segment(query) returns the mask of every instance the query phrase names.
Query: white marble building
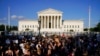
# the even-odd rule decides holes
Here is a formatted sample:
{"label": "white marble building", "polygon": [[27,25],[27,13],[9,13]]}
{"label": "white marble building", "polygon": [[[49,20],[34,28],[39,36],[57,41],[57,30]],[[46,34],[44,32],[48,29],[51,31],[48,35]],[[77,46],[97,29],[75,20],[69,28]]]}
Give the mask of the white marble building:
{"label": "white marble building", "polygon": [[40,11],[36,14],[38,14],[38,19],[36,20],[20,20],[18,23],[18,30],[21,31],[31,31],[38,32],[38,26],[39,28],[38,20],[42,21],[41,22],[41,30],[39,31],[44,32],[71,32],[69,31],[78,32],[83,32],[83,27],[84,29],[83,25],[84,27],[84,22],[81,20],[63,20],[62,17],[63,12],[53,9],[49,8],[50,9],[47,9]]}

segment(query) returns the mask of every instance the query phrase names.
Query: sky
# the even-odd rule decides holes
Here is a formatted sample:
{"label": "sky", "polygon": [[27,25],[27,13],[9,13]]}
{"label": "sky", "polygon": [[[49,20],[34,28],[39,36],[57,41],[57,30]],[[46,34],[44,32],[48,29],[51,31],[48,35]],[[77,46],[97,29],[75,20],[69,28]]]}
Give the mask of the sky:
{"label": "sky", "polygon": [[62,11],[63,13],[63,19],[66,20],[80,20],[80,19],[84,21],[84,26],[85,28],[88,27],[89,10],[89,5],[91,8],[91,27],[95,27],[98,22],[100,22],[100,0],[0,0],[0,23],[6,23],[7,25],[8,13],[8,6],[10,9],[10,13],[11,25],[19,26],[18,25],[18,21],[24,19],[30,19],[37,20],[38,16],[37,18],[37,12],[45,9],[51,8]]}

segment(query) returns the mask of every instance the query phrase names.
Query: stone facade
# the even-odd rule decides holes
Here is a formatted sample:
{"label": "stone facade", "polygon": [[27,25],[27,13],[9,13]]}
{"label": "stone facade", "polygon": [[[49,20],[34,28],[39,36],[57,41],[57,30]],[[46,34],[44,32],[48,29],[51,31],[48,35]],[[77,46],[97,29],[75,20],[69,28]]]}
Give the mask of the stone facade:
{"label": "stone facade", "polygon": [[85,28],[83,26],[84,24],[82,20],[64,20],[63,22],[62,16],[63,12],[53,9],[49,8],[50,9],[47,9],[37,12],[38,16],[38,19],[36,20],[20,20],[18,26],[19,24],[18,30],[21,31],[32,31],[37,32],[38,31],[39,23],[38,25],[38,20],[42,21],[41,22],[40,27],[41,25],[41,30],[39,31],[44,32],[71,32],[69,31],[78,32],[83,32],[83,28]]}

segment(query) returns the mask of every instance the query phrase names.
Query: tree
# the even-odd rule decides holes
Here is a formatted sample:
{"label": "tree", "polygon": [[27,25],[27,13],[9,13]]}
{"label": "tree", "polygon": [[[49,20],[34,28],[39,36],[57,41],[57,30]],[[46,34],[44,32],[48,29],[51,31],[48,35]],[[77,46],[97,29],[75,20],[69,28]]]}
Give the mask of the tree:
{"label": "tree", "polygon": [[5,26],[3,25],[4,24],[0,25],[0,31],[4,31],[5,30]]}
{"label": "tree", "polygon": [[95,26],[97,27],[91,28],[90,27],[90,31],[100,32],[100,22]]}
{"label": "tree", "polygon": [[90,31],[95,31],[95,28],[90,28]]}
{"label": "tree", "polygon": [[99,22],[96,27],[98,31],[99,33],[100,31],[100,22]]}
{"label": "tree", "polygon": [[17,26],[13,26],[12,25],[11,30],[18,30],[18,27]]}
{"label": "tree", "polygon": [[[96,25],[97,26],[89,29],[89,30],[93,32],[100,32],[100,22]],[[88,28],[85,28],[84,31],[88,31]]]}
{"label": "tree", "polygon": [[88,31],[88,28],[85,28],[84,31]]}
{"label": "tree", "polygon": [[[19,28],[16,26],[10,26],[10,28],[9,30],[8,25],[6,25],[6,30],[8,31],[17,30]],[[1,25],[0,26],[0,31],[5,31],[5,25],[3,24]]]}

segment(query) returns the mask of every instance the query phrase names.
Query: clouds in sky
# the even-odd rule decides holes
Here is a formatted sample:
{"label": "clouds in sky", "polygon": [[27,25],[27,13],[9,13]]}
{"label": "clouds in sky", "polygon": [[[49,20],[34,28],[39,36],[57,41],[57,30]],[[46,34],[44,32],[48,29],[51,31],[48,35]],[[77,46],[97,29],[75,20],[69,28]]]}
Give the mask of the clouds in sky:
{"label": "clouds in sky", "polygon": [[12,19],[16,19],[18,17],[16,15],[12,15],[11,17]]}
{"label": "clouds in sky", "polygon": [[24,19],[24,17],[22,16],[13,15],[12,14],[11,19]]}
{"label": "clouds in sky", "polygon": [[18,16],[18,20],[19,19],[25,18],[22,16]]}

